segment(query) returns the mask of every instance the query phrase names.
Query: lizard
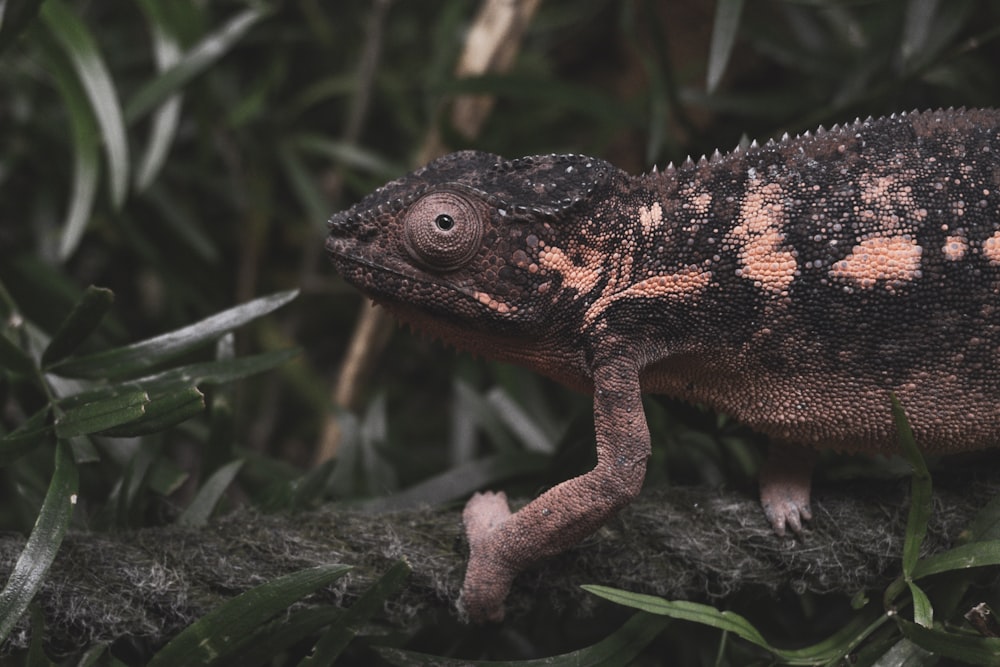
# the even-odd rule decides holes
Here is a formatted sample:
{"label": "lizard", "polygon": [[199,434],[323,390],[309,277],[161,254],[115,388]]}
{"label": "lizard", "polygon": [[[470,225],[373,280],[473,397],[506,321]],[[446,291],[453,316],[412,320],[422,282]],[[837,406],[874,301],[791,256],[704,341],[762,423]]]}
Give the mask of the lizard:
{"label": "lizard", "polygon": [[523,365],[592,396],[598,461],[592,471],[554,486],[513,514],[503,493],[477,493],[468,501],[462,517],[471,553],[458,606],[474,621],[502,621],[506,596],[515,575],[539,559],[560,553],[593,532],[639,493],[652,446],[640,396],[649,391],[717,409],[769,438],[771,451],[759,474],[761,503],[775,533],[798,532],[810,518],[811,451],[822,449],[876,454],[897,448],[890,395],[897,396],[924,451],[944,453],[991,446],[1000,439],[1000,143],[1000,110],[948,109],[869,118],[720,153],[635,177],[603,160],[580,155],[546,155],[509,159],[476,150],[452,153],[380,188],[329,220],[326,249],[337,272],[403,321],[460,349]]}

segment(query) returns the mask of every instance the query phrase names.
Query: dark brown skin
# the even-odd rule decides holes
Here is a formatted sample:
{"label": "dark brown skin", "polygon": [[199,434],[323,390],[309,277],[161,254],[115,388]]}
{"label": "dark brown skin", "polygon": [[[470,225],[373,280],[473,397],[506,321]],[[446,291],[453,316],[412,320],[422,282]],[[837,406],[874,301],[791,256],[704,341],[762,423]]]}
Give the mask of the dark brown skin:
{"label": "dark brown skin", "polygon": [[809,517],[809,474],[815,449],[890,453],[896,446],[889,395],[899,396],[922,448],[943,453],[992,446],[1000,434],[1000,112],[987,110],[913,113],[845,125],[637,177],[585,156],[543,156],[510,161],[480,152],[455,153],[385,186],[331,219],[327,248],[339,273],[404,320],[462,349],[521,364],[594,396],[598,462],[594,470],[553,488],[513,515],[503,494],[476,494],[463,514],[471,552],[461,603],[473,621],[502,620],[504,599],[515,575],[536,560],[562,551],[589,534],[639,493],[651,446],[640,395],[649,391],[712,406],[770,437],[777,453],[761,472],[761,502],[775,532],[798,531]]}

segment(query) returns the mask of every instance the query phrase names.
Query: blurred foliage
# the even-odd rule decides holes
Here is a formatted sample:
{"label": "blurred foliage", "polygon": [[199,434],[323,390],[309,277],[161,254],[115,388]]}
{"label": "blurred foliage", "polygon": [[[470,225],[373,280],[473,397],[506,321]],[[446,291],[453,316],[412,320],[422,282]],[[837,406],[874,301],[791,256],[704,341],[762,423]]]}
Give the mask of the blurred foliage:
{"label": "blurred foliage", "polygon": [[[67,527],[86,531],[204,521],[214,512],[243,502],[270,510],[307,507],[331,498],[386,504],[459,500],[475,488],[500,486],[525,497],[587,468],[593,456],[588,402],[526,372],[453,354],[415,336],[396,335],[364,388],[361,414],[339,414],[343,438],[339,460],[308,469],[324,421],[333,413],[328,391],[356,316],[358,296],[328,271],[322,257],[323,219],[409,167],[431,127],[454,149],[471,147],[447,125],[447,100],[468,91],[496,96],[496,108],[474,147],[508,155],[572,151],[602,156],[634,172],[755,139],[911,108],[997,105],[1000,90],[1000,4],[987,0],[720,0],[715,6],[694,0],[562,0],[543,3],[511,73],[456,81],[452,73],[475,3],[361,1],[71,3],[66,0],[5,0],[0,7],[0,325],[0,529],[31,533],[21,574],[0,593],[0,629],[6,637],[25,610]],[[626,617],[610,604],[607,616],[565,624],[551,608],[487,632],[437,617],[385,636],[362,623],[397,584],[385,584],[351,623],[300,613],[243,653],[274,664],[297,661],[318,640],[319,656],[341,656],[342,664],[419,664],[420,658],[364,650],[368,643],[465,658],[529,658],[564,653],[566,664],[615,664],[635,652],[637,664],[736,664],[768,661],[768,653],[709,626]],[[721,417],[652,399],[647,405],[656,448],[647,483],[676,480],[752,487],[758,439]],[[805,646],[856,626],[848,600],[808,597],[762,600],[750,591],[729,605],[776,646]],[[939,641],[973,600],[997,598],[963,574],[925,592],[936,619],[930,640],[914,625],[886,623],[855,653],[856,664],[872,664],[889,650],[922,665],[936,661],[913,647]],[[276,584],[275,611],[339,569]],[[208,628],[257,626],[271,614],[236,623],[238,606],[203,620]],[[299,287],[302,296],[272,314],[288,296],[253,297]],[[278,366],[267,379],[234,380]],[[158,647],[130,647],[147,660]],[[31,664],[43,664],[37,637]],[[297,345],[305,355],[283,364]]]}

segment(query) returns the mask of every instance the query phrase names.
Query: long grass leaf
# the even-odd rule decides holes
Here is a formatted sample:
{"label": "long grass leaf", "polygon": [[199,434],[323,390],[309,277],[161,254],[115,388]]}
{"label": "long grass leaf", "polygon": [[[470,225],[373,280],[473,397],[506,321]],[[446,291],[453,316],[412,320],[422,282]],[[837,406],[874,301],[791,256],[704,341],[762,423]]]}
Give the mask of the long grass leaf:
{"label": "long grass leaf", "polygon": [[0,465],[5,465],[15,460],[21,456],[51,440],[53,433],[53,426],[47,422],[52,408],[47,407],[35,413],[15,430],[0,437]]}
{"label": "long grass leaf", "polygon": [[398,591],[411,573],[411,567],[404,561],[398,561],[354,602],[344,615],[340,617],[316,644],[310,654],[299,663],[299,667],[323,667],[333,664],[342,651],[346,648],[357,632],[358,628],[368,621],[371,617],[382,609],[386,600]]}
{"label": "long grass leaf", "polygon": [[522,661],[473,661],[443,658],[396,649],[376,648],[376,652],[392,664],[401,667],[419,667],[432,664],[439,667],[616,667],[628,664],[668,626],[670,618],[652,614],[636,613],[612,634],[592,646],[558,656]]}
{"label": "long grass leaf", "polygon": [[0,370],[7,369],[14,372],[26,375],[32,375],[35,371],[35,366],[34,362],[30,356],[16,344],[0,331]]}
{"label": "long grass leaf", "polygon": [[69,410],[55,420],[56,434],[61,438],[65,438],[101,432],[142,417],[149,402],[149,395],[144,390],[134,390],[116,396],[91,402]]}
{"label": "long grass leaf", "polygon": [[290,144],[303,153],[309,153],[324,157],[333,163],[368,172],[375,175],[388,178],[395,178],[405,171],[402,167],[392,164],[373,152],[356,144],[313,134],[302,133],[293,137]]}
{"label": "long grass leaf", "polygon": [[918,579],[944,572],[969,568],[1000,565],[1000,540],[990,540],[955,546],[944,552],[927,557],[918,561],[912,570],[912,579]]}
{"label": "long grass leaf", "polygon": [[46,656],[44,649],[44,642],[47,635],[44,613],[38,602],[34,602],[29,605],[29,614],[31,634],[28,650],[23,663],[25,667],[55,667],[55,663]]}
{"label": "long grass leaf", "polygon": [[42,30],[37,30],[34,34],[47,70],[59,93],[69,119],[73,149],[73,182],[65,219],[59,239],[57,254],[61,260],[66,260],[72,255],[79,243],[91,215],[98,187],[100,171],[99,141],[99,130],[88,98],[64,51],[53,38]]}
{"label": "long grass leaf", "polygon": [[[164,164],[170,147],[176,135],[179,124],[182,101],[182,95],[178,92],[166,98],[154,112],[147,147],[141,158],[136,172],[135,183],[136,190],[140,192],[146,189],[155,179]],[[152,37],[154,56],[158,71],[162,73],[178,63],[182,52],[180,43],[168,28],[168,22],[163,15],[162,4],[155,0],[141,0],[139,4],[146,14]]]}
{"label": "long grass leaf", "polygon": [[384,512],[422,505],[439,505],[468,495],[474,491],[496,485],[504,480],[524,475],[538,474],[551,463],[551,457],[533,452],[513,451],[466,462],[452,467],[441,473],[392,495],[372,499],[363,503],[366,510],[376,512]]}
{"label": "long grass leaf", "polygon": [[312,568],[286,575],[252,589],[221,605],[186,628],[153,657],[147,667],[205,664],[223,657],[259,626],[300,599],[331,583],[348,572],[352,568],[341,565],[331,565]]}
{"label": "long grass leaf", "polygon": [[45,367],[68,356],[95,330],[115,300],[111,290],[90,285],[61,324],[41,355],[41,365]]}
{"label": "long grass leaf", "polygon": [[124,115],[128,125],[132,124],[162,104],[192,79],[203,71],[232,49],[239,40],[259,21],[268,14],[268,10],[261,8],[250,8],[239,13],[220,28],[207,36],[183,55],[174,65],[140,88],[126,104]]}
{"label": "long grass leaf", "polygon": [[119,383],[104,386],[65,398],[59,401],[59,407],[68,410],[106,398],[118,396],[131,391],[143,390],[153,395],[165,394],[182,388],[224,384],[272,369],[284,363],[300,353],[299,349],[292,348],[271,351],[245,357],[185,365],[150,375]]}
{"label": "long grass leaf", "polygon": [[903,25],[903,32],[900,44],[901,56],[905,65],[911,65],[916,58],[926,52],[930,35],[937,26],[937,8],[940,0],[909,0],[906,7]]}
{"label": "long grass leaf", "polygon": [[920,549],[927,532],[927,528],[932,509],[932,490],[931,477],[917,445],[906,415],[898,400],[892,396],[892,410],[902,452],[913,469],[910,504],[903,549],[902,567],[904,578],[910,581],[915,566],[919,558]]}
{"label": "long grass leaf", "polygon": [[133,375],[210,341],[225,333],[267,314],[287,303],[298,295],[297,289],[259,298],[213,315],[196,323],[171,332],[125,346],[82,357],[69,359],[54,366],[51,370],[64,376],[97,379],[113,377],[118,378]]}
{"label": "long grass leaf", "polygon": [[303,210],[310,219],[317,220],[323,220],[328,214],[329,204],[318,184],[314,174],[309,171],[298,153],[289,142],[285,142],[279,146],[278,157],[286,179],[292,187]]}
{"label": "long grass leaf", "polygon": [[964,665],[987,665],[994,666],[1000,663],[1000,639],[989,637],[980,637],[946,632],[935,628],[926,628],[897,617],[897,622],[905,636],[919,646],[940,656],[954,660]]}
{"label": "long grass leaf", "polygon": [[160,432],[189,419],[203,412],[205,405],[203,393],[196,386],[189,386],[150,396],[148,404],[144,406],[144,413],[138,418],[100,431],[101,435],[111,437],[131,437]]}
{"label": "long grass leaf", "polygon": [[911,581],[908,584],[912,599],[914,623],[915,622],[924,627],[933,627],[933,608],[930,600],[921,588]]}
{"label": "long grass leaf", "polygon": [[10,46],[35,19],[44,0],[7,0],[0,4],[0,54]]}
{"label": "long grass leaf", "polygon": [[67,446],[61,442],[55,449],[55,468],[42,506],[31,533],[0,595],[0,643],[6,640],[43,582],[44,578],[58,551],[70,521],[75,503],[78,483],[78,473]]}
{"label": "long grass leaf", "polygon": [[263,657],[287,655],[293,651],[296,655],[300,652],[292,647],[298,644],[304,646],[307,641],[313,640],[344,614],[344,610],[332,605],[320,606],[291,610],[272,619],[254,630],[252,634],[245,637],[221,660],[211,663],[215,667],[245,667],[259,664]]}
{"label": "long grass leaf", "polygon": [[812,646],[801,649],[785,650],[770,645],[759,631],[744,617],[733,612],[721,611],[709,605],[686,601],[669,601],[655,596],[630,592],[604,586],[584,585],[584,589],[608,600],[643,611],[682,620],[692,621],[734,634],[780,657],[788,665],[812,665],[839,660],[846,655],[866,637],[889,618],[883,614],[873,618],[872,613],[857,616],[832,636]]}
{"label": "long grass leaf", "polygon": [[713,92],[720,82],[728,64],[736,38],[744,2],[740,0],[719,0],[716,6],[707,67],[707,77],[706,88],[709,93]]}
{"label": "long grass leaf", "polygon": [[211,475],[200,488],[188,506],[177,519],[176,523],[180,525],[193,526],[204,526],[208,521],[225,491],[235,478],[244,463],[243,459],[238,459],[222,466]]}
{"label": "long grass leaf", "polygon": [[40,11],[46,26],[67,53],[85,91],[101,131],[109,166],[111,200],[116,208],[123,204],[127,191],[129,175],[129,160],[127,140],[121,109],[114,84],[91,32],[77,15],[61,0],[47,0]]}

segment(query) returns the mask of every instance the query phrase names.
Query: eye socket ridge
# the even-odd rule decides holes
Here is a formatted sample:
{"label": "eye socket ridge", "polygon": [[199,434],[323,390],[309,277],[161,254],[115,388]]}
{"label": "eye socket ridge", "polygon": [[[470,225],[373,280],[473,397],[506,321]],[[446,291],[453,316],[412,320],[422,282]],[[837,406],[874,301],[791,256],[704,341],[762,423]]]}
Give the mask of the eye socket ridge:
{"label": "eye socket ridge", "polygon": [[469,261],[480,248],[485,226],[485,216],[481,206],[462,193],[446,190],[429,193],[412,204],[404,214],[403,227],[403,244],[409,255],[422,266],[433,270],[446,271],[457,269]]}

